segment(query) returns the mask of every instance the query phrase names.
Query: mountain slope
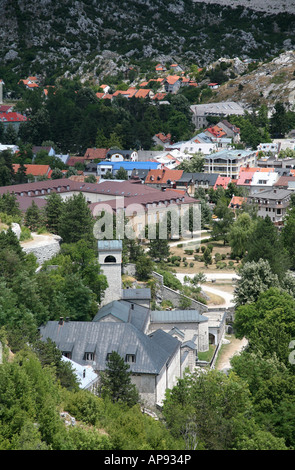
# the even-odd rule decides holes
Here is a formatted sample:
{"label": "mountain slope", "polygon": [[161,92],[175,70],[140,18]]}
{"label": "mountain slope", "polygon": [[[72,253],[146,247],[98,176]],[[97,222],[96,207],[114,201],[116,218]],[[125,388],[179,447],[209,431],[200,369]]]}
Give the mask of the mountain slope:
{"label": "mountain slope", "polygon": [[295,51],[287,51],[272,59],[274,60],[254,65],[252,72],[243,72],[236,78],[225,83],[214,93],[214,97],[209,100],[214,102],[231,100],[244,103],[246,105],[255,107],[265,103],[270,110],[276,101],[284,102],[289,109],[295,109]]}
{"label": "mountain slope", "polygon": [[201,1],[185,0],[116,0],[109,2],[98,0],[65,0],[61,2],[54,0],[40,0],[36,9],[36,2],[32,0],[0,0],[0,10],[2,14],[2,27],[0,31],[0,42],[3,53],[0,59],[0,74],[6,68],[22,74],[42,73],[48,77],[57,74],[94,71],[97,75],[127,64],[140,65],[158,61],[172,60],[184,63],[198,63],[201,67],[220,57],[241,57],[264,58],[277,53],[282,49],[292,49],[294,44],[295,16],[288,13],[271,14],[269,10],[265,12],[251,10],[238,5],[245,0],[237,0],[235,8],[231,8],[229,0],[223,0],[223,5]]}

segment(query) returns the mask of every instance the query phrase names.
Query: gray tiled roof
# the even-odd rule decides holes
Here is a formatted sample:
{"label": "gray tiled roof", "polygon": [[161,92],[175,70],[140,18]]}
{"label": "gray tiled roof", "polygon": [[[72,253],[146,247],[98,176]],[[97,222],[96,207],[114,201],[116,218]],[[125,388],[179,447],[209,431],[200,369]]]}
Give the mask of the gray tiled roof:
{"label": "gray tiled roof", "polygon": [[199,323],[208,321],[208,318],[201,314],[196,310],[179,310],[159,311],[151,311],[151,323],[163,323],[194,322]]}
{"label": "gray tiled roof", "polygon": [[214,186],[215,183],[219,175],[217,174],[212,173],[193,172],[195,173],[185,172],[187,173],[183,173],[181,177],[178,181],[179,182],[188,182],[192,180],[196,182],[197,181],[206,181],[213,186]]}
{"label": "gray tiled roof", "polygon": [[137,299],[146,299],[150,300],[151,298],[151,292],[150,288],[140,288],[136,289],[123,289],[123,299],[129,300],[129,299],[133,300],[132,299],[136,300]]}
{"label": "gray tiled roof", "polygon": [[98,251],[122,251],[122,240],[117,240],[113,239],[115,240],[98,240]]}
{"label": "gray tiled roof", "polygon": [[149,336],[146,335],[129,323],[101,322],[65,322],[61,325],[56,321],[50,321],[45,326],[40,328],[41,337],[44,342],[49,337],[61,349],[61,345],[74,343],[72,351],[72,360],[82,365],[86,363],[84,359],[84,355],[87,350],[87,343],[95,344],[95,363],[92,364],[95,370],[104,370],[106,366],[107,353],[115,349],[124,359],[129,350],[136,351],[136,362],[130,364],[130,370],[134,373],[159,374],[161,370],[169,360],[174,353],[180,348],[181,343],[175,338],[161,330],[156,332]]}
{"label": "gray tiled roof", "polygon": [[104,306],[100,309],[92,321],[98,322],[110,315],[116,318],[120,321],[125,323],[129,322],[139,330],[144,331],[145,329],[149,314],[149,309],[140,305],[136,304],[132,307],[130,302],[121,300],[117,300],[109,303]]}

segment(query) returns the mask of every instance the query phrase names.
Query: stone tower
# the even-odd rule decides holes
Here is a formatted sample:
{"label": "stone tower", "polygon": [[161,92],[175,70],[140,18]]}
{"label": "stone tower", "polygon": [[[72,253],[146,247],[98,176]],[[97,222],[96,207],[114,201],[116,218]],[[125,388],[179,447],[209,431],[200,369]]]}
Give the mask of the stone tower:
{"label": "stone tower", "polygon": [[105,305],[110,302],[122,299],[122,240],[98,240],[98,261],[102,270],[104,275],[107,277],[108,285],[109,286],[106,290],[101,305]]}

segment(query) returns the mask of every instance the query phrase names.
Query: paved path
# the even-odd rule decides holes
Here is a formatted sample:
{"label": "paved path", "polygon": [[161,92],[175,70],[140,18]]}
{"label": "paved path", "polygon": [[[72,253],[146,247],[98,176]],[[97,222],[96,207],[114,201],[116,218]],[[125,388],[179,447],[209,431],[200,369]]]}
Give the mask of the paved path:
{"label": "paved path", "polygon": [[195,242],[199,242],[202,240],[206,239],[211,238],[210,231],[208,230],[203,230],[199,232],[197,232],[197,235],[192,238],[181,239],[175,242],[168,243],[170,247],[176,246],[179,244],[187,244]]}
{"label": "paved path", "polygon": [[245,347],[248,343],[248,342],[245,337],[241,340],[238,339],[233,337],[230,341],[230,342],[226,347],[224,351],[220,353],[220,355],[216,369],[222,371],[226,372],[227,371],[231,368],[230,362],[233,356],[240,353]]}

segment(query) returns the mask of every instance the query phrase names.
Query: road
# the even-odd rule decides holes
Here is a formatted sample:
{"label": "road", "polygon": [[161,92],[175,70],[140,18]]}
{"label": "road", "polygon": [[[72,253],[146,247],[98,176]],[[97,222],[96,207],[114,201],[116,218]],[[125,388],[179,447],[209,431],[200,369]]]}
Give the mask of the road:
{"label": "road", "polygon": [[[205,292],[212,293],[221,297],[224,299],[224,303],[220,304],[219,307],[223,307],[228,308],[234,306],[233,297],[231,293],[226,292],[221,288],[217,288],[213,286],[203,286],[202,284],[202,288]],[[233,273],[206,273],[206,278],[208,282],[213,279],[220,280],[233,280],[239,277]],[[176,273],[176,276],[183,284],[184,280],[185,275],[189,277],[194,277],[195,274]]]}
{"label": "road", "polygon": [[170,242],[169,245],[171,247],[176,246],[180,244],[188,244],[196,242],[200,242],[202,240],[207,239],[211,237],[210,231],[208,230],[202,230],[196,233],[199,234],[191,238],[181,239],[175,242]]}

